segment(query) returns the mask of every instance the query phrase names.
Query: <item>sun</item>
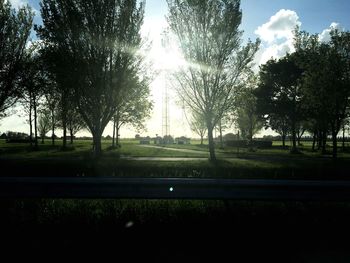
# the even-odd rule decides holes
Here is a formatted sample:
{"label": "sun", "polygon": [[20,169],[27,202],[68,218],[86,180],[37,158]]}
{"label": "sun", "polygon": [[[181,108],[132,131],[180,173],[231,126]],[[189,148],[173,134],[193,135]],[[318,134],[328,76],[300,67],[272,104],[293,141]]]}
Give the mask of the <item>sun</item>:
{"label": "sun", "polygon": [[161,33],[155,38],[152,40],[153,44],[151,49],[148,55],[148,57],[152,63],[155,70],[159,71],[163,71],[169,73],[176,70],[180,67],[186,64],[185,60],[177,45],[177,44],[174,40],[169,43],[167,47],[164,47],[161,42],[162,38]]}

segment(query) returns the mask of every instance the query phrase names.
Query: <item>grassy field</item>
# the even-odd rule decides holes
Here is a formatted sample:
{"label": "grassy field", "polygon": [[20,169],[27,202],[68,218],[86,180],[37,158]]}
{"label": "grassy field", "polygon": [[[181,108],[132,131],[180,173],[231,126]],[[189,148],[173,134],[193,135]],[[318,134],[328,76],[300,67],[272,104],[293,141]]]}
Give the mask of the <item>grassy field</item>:
{"label": "grassy field", "polygon": [[[343,241],[350,233],[350,207],[348,203],[231,201],[214,200],[95,200],[31,199],[21,200],[13,199],[0,199],[0,228],[3,244],[0,244],[3,251],[11,251],[12,258],[22,254],[28,257],[29,253],[45,252],[55,256],[76,253],[80,257],[89,257],[91,252],[98,253],[99,258],[111,253],[114,258],[126,257],[141,260],[150,259],[151,262],[181,262],[196,259],[218,262],[243,256],[245,260],[238,262],[257,261],[264,258],[278,262],[349,262],[350,258],[348,243]],[[54,148],[48,142],[39,145],[39,150],[34,151],[25,144],[10,144],[0,141],[0,158],[1,176],[84,176],[159,177],[225,178],[310,179],[343,179],[347,180],[350,168],[350,155],[346,152],[340,152],[338,160],[333,160],[330,156],[312,152],[310,143],[304,143],[301,154],[291,155],[288,148],[282,149],[280,142],[274,142],[272,149],[258,149],[254,151],[227,147],[223,149],[217,148],[218,161],[213,163],[206,159],[202,152],[208,152],[207,148],[194,141],[189,145],[173,145],[157,148],[140,147],[137,140],[122,140],[120,149],[110,149],[110,141],[103,141],[103,155],[98,161],[91,158],[91,141],[78,140],[64,152],[60,149],[60,140]],[[202,159],[188,161],[130,160],[124,157],[201,157]],[[165,148],[189,149],[195,152],[173,151]]]}
{"label": "grassy field", "polygon": [[[206,146],[200,145],[199,141],[194,141],[189,145],[169,145],[161,147],[140,147],[137,140],[121,140],[121,147],[117,149],[110,149],[111,142],[107,140],[102,141],[103,155],[98,161],[91,158],[91,141],[85,140],[77,140],[65,151],[61,151],[61,144],[59,140],[56,146],[51,146],[49,142],[39,145],[39,150],[34,151],[26,144],[12,144],[0,140],[0,163],[3,169],[2,176],[92,176],[147,177],[178,177],[211,178],[252,178],[325,179],[348,179],[348,172],[350,168],[350,153],[340,151],[338,159],[333,161],[330,154],[323,156],[318,152],[311,152],[311,143],[303,143],[301,154],[290,154],[288,148],[284,149],[280,146],[280,142],[275,142],[271,149],[257,149],[253,151],[241,148],[226,147],[223,149],[217,148],[218,162],[208,162],[208,150]],[[178,157],[177,161],[161,160],[165,157]],[[137,160],[138,157],[152,157],[157,159],[149,160]],[[174,151],[168,148],[186,149],[192,151]],[[201,158],[189,160],[185,158]],[[129,159],[125,157],[133,157],[136,159]]]}

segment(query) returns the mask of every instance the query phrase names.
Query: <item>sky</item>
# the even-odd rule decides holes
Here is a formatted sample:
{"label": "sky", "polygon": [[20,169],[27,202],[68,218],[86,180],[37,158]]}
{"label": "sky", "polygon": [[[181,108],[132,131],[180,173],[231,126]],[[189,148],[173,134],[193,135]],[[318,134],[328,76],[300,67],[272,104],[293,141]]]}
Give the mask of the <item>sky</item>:
{"label": "sky", "polygon": [[[288,52],[293,52],[292,32],[296,25],[310,33],[317,33],[322,41],[328,41],[330,28],[334,27],[342,30],[350,30],[350,17],[348,13],[350,9],[350,1],[346,0],[241,0],[242,22],[240,27],[243,32],[243,43],[250,39],[254,41],[258,36],[262,41],[261,46],[255,57],[256,68],[272,57],[277,58],[284,56]],[[167,82],[167,71],[180,66],[182,62],[180,50],[174,49],[170,52],[165,51],[161,45],[161,33],[167,26],[166,18],[167,12],[167,5],[166,0],[146,0],[145,17],[141,33],[145,37],[152,42],[152,47],[147,56],[153,63],[152,70],[157,73],[150,87],[151,91],[151,99],[155,102],[151,117],[146,123],[146,130],[141,132],[142,136],[148,136],[162,135],[162,100],[165,87],[168,85],[169,103],[170,134],[175,137],[182,136],[197,137],[191,131],[188,124],[186,115],[179,104],[175,93]],[[18,108],[16,113],[9,117],[0,120],[0,132],[5,132],[9,130],[27,132],[29,128],[25,117],[19,117],[22,109]],[[9,0],[15,8],[28,3],[33,9],[36,15],[33,23],[40,24],[40,6],[38,0]],[[121,137],[134,137],[137,132],[129,126],[121,129]],[[108,125],[105,130],[104,136],[112,134],[112,126]],[[269,134],[275,134],[270,130],[262,131],[258,136]],[[223,132],[225,133],[232,132],[236,134],[237,130],[233,127]],[[33,32],[30,37],[35,40],[35,33]],[[80,135],[88,135],[88,132],[81,132]]]}

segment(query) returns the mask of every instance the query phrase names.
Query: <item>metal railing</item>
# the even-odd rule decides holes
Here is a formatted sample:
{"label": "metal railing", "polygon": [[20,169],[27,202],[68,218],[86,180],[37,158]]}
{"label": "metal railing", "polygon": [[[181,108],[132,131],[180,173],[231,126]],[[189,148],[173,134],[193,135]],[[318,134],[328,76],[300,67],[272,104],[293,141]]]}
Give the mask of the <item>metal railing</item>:
{"label": "metal railing", "polygon": [[49,178],[33,177],[29,178],[21,177],[2,177],[0,180],[0,198],[107,198],[148,199],[215,199],[238,200],[266,200],[277,201],[281,200],[298,201],[350,201],[350,181],[315,181],[293,180],[270,180],[240,179],[203,179],[181,178],[98,178]]}

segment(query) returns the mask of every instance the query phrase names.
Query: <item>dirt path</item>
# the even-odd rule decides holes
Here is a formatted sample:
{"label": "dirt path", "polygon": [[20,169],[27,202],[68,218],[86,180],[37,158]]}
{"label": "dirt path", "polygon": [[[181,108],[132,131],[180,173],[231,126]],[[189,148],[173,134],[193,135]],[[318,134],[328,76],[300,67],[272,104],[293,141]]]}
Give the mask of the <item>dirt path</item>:
{"label": "dirt path", "polygon": [[189,153],[204,154],[208,155],[208,152],[196,150],[184,149],[175,148],[171,148],[160,146],[144,145],[138,145],[139,147],[154,148],[167,150],[180,152],[187,153]]}
{"label": "dirt path", "polygon": [[203,161],[208,160],[208,158],[202,157],[132,157],[124,156],[120,159],[135,161]]}

